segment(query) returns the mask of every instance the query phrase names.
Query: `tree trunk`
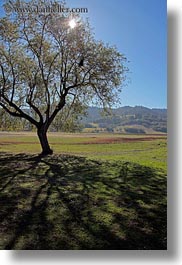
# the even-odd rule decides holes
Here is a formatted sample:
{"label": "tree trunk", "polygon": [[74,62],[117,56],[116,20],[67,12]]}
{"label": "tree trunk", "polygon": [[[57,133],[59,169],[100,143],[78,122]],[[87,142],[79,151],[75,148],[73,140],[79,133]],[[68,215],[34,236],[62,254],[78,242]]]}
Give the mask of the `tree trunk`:
{"label": "tree trunk", "polygon": [[53,151],[50,147],[48,141],[47,134],[47,130],[43,127],[44,128],[40,127],[42,128],[38,128],[37,132],[40,143],[42,148],[42,151],[41,155],[45,155],[44,156],[53,154]]}

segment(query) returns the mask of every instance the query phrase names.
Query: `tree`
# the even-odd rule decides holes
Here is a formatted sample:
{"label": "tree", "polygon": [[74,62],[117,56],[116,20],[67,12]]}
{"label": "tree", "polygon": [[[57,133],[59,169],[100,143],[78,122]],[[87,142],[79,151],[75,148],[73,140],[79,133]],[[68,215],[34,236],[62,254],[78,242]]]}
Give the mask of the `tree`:
{"label": "tree", "polygon": [[58,114],[55,118],[50,127],[50,130],[56,131],[69,132],[77,132],[82,130],[83,129],[83,125],[81,123],[83,116],[86,116],[86,106],[82,105],[78,102],[78,105],[75,101],[74,104],[71,106],[67,103],[65,106]]}
{"label": "tree", "polygon": [[[6,12],[6,16],[0,19],[0,106],[11,115],[15,117],[24,118],[36,127],[37,133],[42,149],[42,155],[53,154],[48,142],[47,133],[49,127],[59,112],[64,112],[67,106],[74,108],[76,104],[81,107],[91,104],[102,104],[104,108],[112,105],[117,99],[126,78],[127,67],[125,67],[126,58],[118,52],[116,48],[105,44],[101,41],[96,41],[93,34],[88,21],[83,21],[78,15],[74,16],[77,26],[73,29],[69,27],[69,14],[54,13],[22,12],[19,8],[19,12]],[[44,6],[49,1],[37,0],[33,0],[29,2],[29,6]],[[11,5],[16,9],[23,6],[27,2],[21,1],[11,1]],[[31,109],[31,112],[27,112],[26,109]],[[61,6],[65,6],[64,2]]]}

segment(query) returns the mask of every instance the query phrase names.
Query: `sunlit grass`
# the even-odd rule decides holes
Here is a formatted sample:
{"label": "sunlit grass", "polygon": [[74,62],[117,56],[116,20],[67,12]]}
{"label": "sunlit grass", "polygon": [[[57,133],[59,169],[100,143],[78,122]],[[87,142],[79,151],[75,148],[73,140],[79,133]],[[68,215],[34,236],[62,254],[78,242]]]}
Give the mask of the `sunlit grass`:
{"label": "sunlit grass", "polygon": [[114,161],[103,162],[77,156],[57,155],[46,157],[41,157],[34,155],[0,153],[0,162],[0,249],[123,249],[166,249],[166,176],[164,171],[150,167],[146,167],[132,162]]}
{"label": "sunlit grass", "polygon": [[[164,135],[162,139],[157,139],[158,136],[152,136],[156,139],[147,141],[142,141],[111,143],[100,144],[97,140],[113,138],[139,138],[148,137],[150,136],[136,135],[129,135],[107,134],[49,134],[49,140],[50,144],[54,151],[58,154],[67,154],[83,156],[89,158],[98,160],[121,161],[127,161],[139,163],[139,164],[156,168],[161,168],[167,171],[167,147],[166,138]],[[36,134],[26,133],[22,134],[9,134],[7,137],[4,133],[0,135],[0,151],[3,152],[20,153],[24,152],[29,153],[40,153],[41,151],[40,145]]]}

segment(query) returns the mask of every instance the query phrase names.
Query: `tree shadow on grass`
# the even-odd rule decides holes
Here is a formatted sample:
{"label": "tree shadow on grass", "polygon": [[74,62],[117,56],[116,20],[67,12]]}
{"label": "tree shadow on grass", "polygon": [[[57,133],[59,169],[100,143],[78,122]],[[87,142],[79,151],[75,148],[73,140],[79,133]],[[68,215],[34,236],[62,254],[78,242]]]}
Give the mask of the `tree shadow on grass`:
{"label": "tree shadow on grass", "polygon": [[0,249],[124,249],[166,249],[166,224],[167,220],[166,211],[166,175],[151,168],[129,163],[110,163],[88,160],[82,157],[57,155],[45,157],[23,154],[14,155],[1,152],[0,157]]}

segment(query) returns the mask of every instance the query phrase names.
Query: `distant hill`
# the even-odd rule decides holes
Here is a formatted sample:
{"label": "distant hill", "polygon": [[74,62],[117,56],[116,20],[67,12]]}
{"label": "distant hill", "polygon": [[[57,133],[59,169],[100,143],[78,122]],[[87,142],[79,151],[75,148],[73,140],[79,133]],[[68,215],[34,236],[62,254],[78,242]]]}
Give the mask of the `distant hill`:
{"label": "distant hill", "polygon": [[167,133],[167,109],[162,109],[152,108],[152,109],[141,106],[129,107],[131,106],[124,106],[116,109],[112,109],[110,114],[103,114],[103,109],[95,107],[89,107],[87,111],[87,116],[83,118],[81,122],[84,128],[84,131],[91,132],[98,132],[105,131],[109,132],[132,133]]}
{"label": "distant hill", "polygon": [[[103,112],[103,109],[96,107],[88,107],[87,112],[87,116],[80,117],[75,127],[74,123],[72,128],[66,131],[77,131],[90,132],[96,133],[99,132],[110,132],[121,133],[142,134],[167,133],[167,109],[152,109],[141,106],[130,107],[129,105],[124,107],[116,108],[111,110],[111,112],[107,114]],[[0,109],[0,130],[26,130],[31,131],[33,128],[31,124],[25,120],[22,120],[18,118],[15,118]],[[55,130],[54,123],[50,128],[51,131],[65,131],[65,130],[61,127]],[[25,111],[31,115],[30,110],[23,110]]]}

